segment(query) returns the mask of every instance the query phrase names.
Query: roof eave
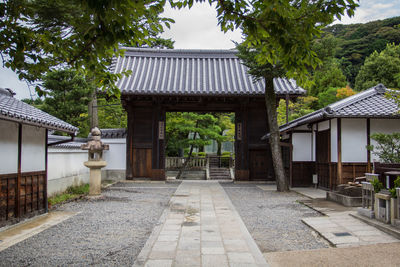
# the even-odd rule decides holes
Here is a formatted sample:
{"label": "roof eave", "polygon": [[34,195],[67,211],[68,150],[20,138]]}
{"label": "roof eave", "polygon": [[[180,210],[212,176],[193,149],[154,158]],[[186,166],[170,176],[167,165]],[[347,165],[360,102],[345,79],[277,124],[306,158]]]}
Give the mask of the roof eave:
{"label": "roof eave", "polygon": [[42,123],[39,121],[33,121],[25,120],[20,118],[7,116],[2,114],[0,114],[0,119],[19,123],[27,125],[35,126],[48,129],[60,131],[70,134],[75,134],[77,133],[79,129],[75,127],[71,129],[64,128],[50,125],[43,123]]}

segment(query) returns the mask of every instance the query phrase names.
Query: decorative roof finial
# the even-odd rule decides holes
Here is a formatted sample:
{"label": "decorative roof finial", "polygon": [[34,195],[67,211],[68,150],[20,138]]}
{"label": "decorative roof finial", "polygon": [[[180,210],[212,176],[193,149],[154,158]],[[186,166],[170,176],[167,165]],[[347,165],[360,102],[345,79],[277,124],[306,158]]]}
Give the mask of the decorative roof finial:
{"label": "decorative roof finial", "polygon": [[385,93],[387,89],[383,84],[379,83],[379,84],[375,86],[375,89],[378,94],[383,94]]}

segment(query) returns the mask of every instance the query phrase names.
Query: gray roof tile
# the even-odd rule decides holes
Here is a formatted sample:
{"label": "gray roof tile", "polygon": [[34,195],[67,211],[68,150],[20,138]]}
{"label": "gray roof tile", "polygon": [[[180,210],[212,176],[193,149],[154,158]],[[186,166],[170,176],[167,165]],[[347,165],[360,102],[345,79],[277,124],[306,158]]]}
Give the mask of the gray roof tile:
{"label": "gray roof tile", "polygon": [[42,127],[50,129],[57,130],[69,133],[74,133],[78,131],[78,128],[71,125],[47,113],[36,108],[13,97],[12,93],[4,89],[0,88],[0,119],[4,119]]}
{"label": "gray roof tile", "polygon": [[[223,96],[246,95],[264,95],[264,81],[253,82],[252,77],[247,73],[247,69],[236,55],[237,51],[233,50],[190,50],[130,48],[123,48],[126,49],[125,55],[114,60],[112,67],[113,73],[119,73],[125,70],[133,71],[131,75],[122,77],[117,83],[117,87],[120,88],[122,94],[152,95],[219,95]],[[297,85],[294,80],[288,80],[284,78],[274,78],[274,84],[275,90],[278,95],[284,95],[288,94],[299,95],[305,94],[305,90]]]}
{"label": "gray roof tile", "polygon": [[[126,138],[127,134],[127,129],[125,128],[108,128],[106,129],[100,129],[101,134],[101,138],[108,139]],[[91,136],[91,133],[89,133],[88,138],[92,137]]]}
{"label": "gray roof tile", "polygon": [[280,131],[286,131],[293,128],[320,120],[324,118],[379,118],[400,118],[399,108],[395,102],[385,96],[385,92],[388,90],[383,84],[378,84],[378,85],[362,92],[331,104],[326,107],[304,116],[290,122],[280,127]]}

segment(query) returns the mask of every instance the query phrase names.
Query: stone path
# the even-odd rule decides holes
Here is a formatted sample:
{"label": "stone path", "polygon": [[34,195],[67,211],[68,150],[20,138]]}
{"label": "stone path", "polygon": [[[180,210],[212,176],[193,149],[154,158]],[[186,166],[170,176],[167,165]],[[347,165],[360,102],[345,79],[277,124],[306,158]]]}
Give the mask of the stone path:
{"label": "stone path", "polygon": [[304,218],[302,221],[318,232],[333,245],[337,247],[348,247],[373,244],[382,243],[388,243],[399,242],[399,240],[357,219],[350,216],[350,211],[345,212],[332,212],[323,217]]}
{"label": "stone path", "polygon": [[164,213],[162,217],[163,223],[156,227],[135,263],[136,266],[207,266],[268,266],[263,256],[225,192],[218,182],[208,181],[183,181],[171,199],[169,208]]}
{"label": "stone path", "polygon": [[13,226],[0,232],[0,252],[14,245],[35,235],[47,229],[64,221],[77,214],[73,212],[59,212],[51,212],[37,217],[31,220],[29,220]]}
{"label": "stone path", "polygon": [[326,192],[327,191],[312,187],[293,187],[295,188],[291,188],[291,190],[296,192],[300,194],[310,198],[311,199],[326,199]]}

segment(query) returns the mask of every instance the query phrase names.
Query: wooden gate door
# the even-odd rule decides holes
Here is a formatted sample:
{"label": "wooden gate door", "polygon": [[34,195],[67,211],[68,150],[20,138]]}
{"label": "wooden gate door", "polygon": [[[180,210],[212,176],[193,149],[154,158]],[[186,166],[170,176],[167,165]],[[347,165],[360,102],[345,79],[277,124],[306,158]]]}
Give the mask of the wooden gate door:
{"label": "wooden gate door", "polygon": [[133,151],[132,163],[132,167],[133,177],[136,178],[147,178],[151,177],[151,172],[152,168],[151,164],[152,160],[152,151],[151,149],[139,148],[134,148]]}
{"label": "wooden gate door", "polygon": [[266,180],[271,181],[269,180],[274,180],[273,169],[272,163],[270,159],[272,158],[268,156],[270,152],[269,150],[250,150],[250,156],[249,154],[250,164],[250,180]]}
{"label": "wooden gate door", "polygon": [[316,165],[318,177],[318,186],[326,189],[330,188],[330,175],[329,171],[330,155],[330,130],[323,131],[317,132],[316,137]]}

